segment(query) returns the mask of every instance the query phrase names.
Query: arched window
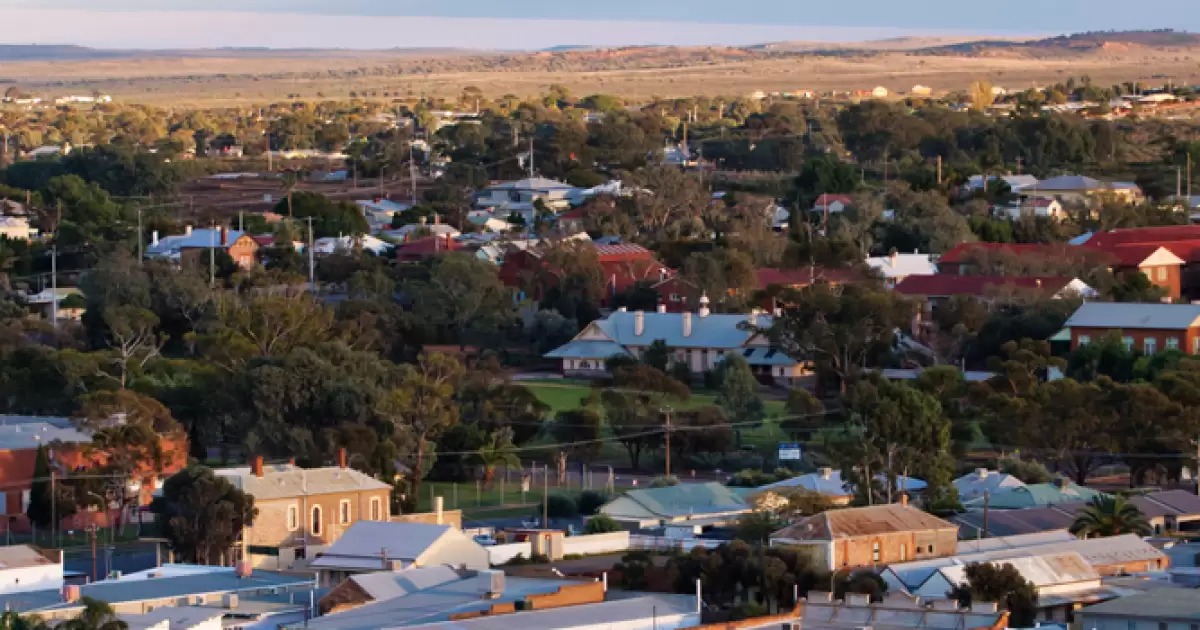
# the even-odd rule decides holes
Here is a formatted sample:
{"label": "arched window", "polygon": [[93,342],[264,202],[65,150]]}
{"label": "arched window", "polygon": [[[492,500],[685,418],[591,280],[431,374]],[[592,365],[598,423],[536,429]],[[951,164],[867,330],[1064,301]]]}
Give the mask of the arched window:
{"label": "arched window", "polygon": [[315,536],[320,536],[322,532],[322,512],[320,506],[314,506],[312,509],[312,520],[310,532]]}

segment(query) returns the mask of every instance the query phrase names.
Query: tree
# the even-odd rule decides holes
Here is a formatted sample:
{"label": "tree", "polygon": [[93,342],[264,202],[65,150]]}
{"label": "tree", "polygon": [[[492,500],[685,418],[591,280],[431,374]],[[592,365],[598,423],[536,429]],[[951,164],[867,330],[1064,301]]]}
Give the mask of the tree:
{"label": "tree", "polygon": [[716,402],[739,428],[757,426],[762,422],[765,406],[758,393],[758,382],[745,358],[738,352],[730,352],[725,355],[723,362],[718,366],[720,387]]}
{"label": "tree", "polygon": [[114,608],[105,602],[88,597],[83,597],[81,601],[84,608],[77,617],[66,621],[55,627],[62,630],[128,630],[129,624],[119,618]]}
{"label": "tree", "polygon": [[288,199],[281,200],[275,207],[275,212],[282,214],[287,211],[289,217],[293,216],[301,220],[312,217],[314,238],[353,236],[359,236],[369,233],[370,227],[361,210],[353,204],[345,201],[333,201],[318,193],[304,192],[296,192],[290,194]]}
{"label": "tree", "polygon": [[0,614],[0,630],[50,630],[50,626],[38,617],[29,615],[23,616],[16,612],[9,611]]}
{"label": "tree", "polygon": [[1074,522],[1070,528],[1071,533],[1085,538],[1100,537],[1109,537],[1132,533],[1141,536],[1150,536],[1154,531],[1139,508],[1122,495],[1108,496],[1101,495],[1094,498],[1077,514]]}
{"label": "tree", "polygon": [[393,418],[396,431],[405,434],[414,446],[412,479],[410,489],[413,501],[419,499],[420,483],[432,462],[426,460],[440,435],[459,421],[459,410],[454,401],[454,394],[464,372],[463,366],[453,357],[438,353],[421,355],[416,366],[403,366],[399,384],[386,392],[380,404],[380,411],[386,417]]}
{"label": "tree", "polygon": [[769,511],[755,510],[743,516],[737,523],[736,534],[737,539],[753,544],[766,545],[771,534],[780,528],[780,523],[775,514]]}
{"label": "tree", "polygon": [[573,410],[560,411],[550,425],[550,433],[555,441],[564,444],[563,448],[575,454],[577,459],[588,461],[594,460],[600,451],[603,425],[603,419],[597,412],[591,409],[577,409]]}
{"label": "tree", "polygon": [[969,90],[973,109],[979,111],[983,111],[988,107],[993,104],[995,97],[993,93],[993,88],[991,83],[985,79],[980,79],[972,83]]}
{"label": "tree", "polygon": [[588,519],[585,528],[584,534],[597,534],[617,532],[621,531],[621,525],[607,515],[599,514]]}
{"label": "tree", "polygon": [[77,510],[77,505],[69,493],[65,491],[61,477],[56,483],[52,481],[48,446],[40,445],[37,450],[29,503],[26,513],[30,521],[34,526],[47,529],[54,525],[55,519],[61,520],[74,514]]}
{"label": "tree", "polygon": [[490,489],[493,485],[496,469],[500,466],[504,466],[508,469],[521,469],[521,463],[512,440],[512,430],[503,429],[492,433],[490,442],[477,450],[478,457],[484,469],[483,481],[485,490]]}
{"label": "tree", "polygon": [[1037,594],[1035,586],[1024,578],[1012,564],[982,563],[967,564],[965,572],[968,584],[955,586],[951,591],[947,593],[947,597],[957,600],[960,606],[969,607],[973,601],[988,602],[995,602],[1009,612],[1008,627],[1021,628],[1033,627],[1037,612]]}
{"label": "tree", "polygon": [[162,527],[164,536],[180,561],[201,564],[208,564],[229,558],[233,547],[240,538],[243,528],[252,525],[258,511],[254,505],[254,498],[234,486],[226,479],[217,475],[210,469],[199,466],[192,466],[167,479],[163,487],[162,494],[152,502],[151,507]]}
{"label": "tree", "polygon": [[624,590],[643,590],[648,587],[647,572],[654,564],[652,556],[646,551],[637,550],[629,552],[622,556],[621,561],[614,565],[613,570],[620,576],[618,583]]}
{"label": "tree", "polygon": [[668,368],[671,352],[665,341],[661,339],[656,339],[650,344],[642,354],[642,363],[648,366],[665,373]]}
{"label": "tree", "polygon": [[489,263],[468,254],[452,252],[439,258],[433,265],[427,282],[415,282],[410,284],[407,291],[413,296],[414,311],[419,320],[433,326],[444,323],[463,348],[471,334],[495,340],[496,331],[512,322],[515,316],[514,307],[509,290],[504,286]]}
{"label": "tree", "polygon": [[160,320],[152,311],[134,306],[118,306],[107,311],[104,316],[110,332],[111,362],[118,372],[115,376],[104,374],[115,379],[122,389],[126,388],[131,371],[143,369],[150,360],[158,356],[167,338],[156,331]]}
{"label": "tree", "polygon": [[862,367],[889,354],[895,331],[910,328],[915,306],[894,292],[866,284],[835,286],[824,283],[818,283],[799,291],[792,291],[785,295],[785,301],[795,305],[774,322],[769,334],[788,355],[800,360],[813,362],[820,372],[837,378],[843,390]]}

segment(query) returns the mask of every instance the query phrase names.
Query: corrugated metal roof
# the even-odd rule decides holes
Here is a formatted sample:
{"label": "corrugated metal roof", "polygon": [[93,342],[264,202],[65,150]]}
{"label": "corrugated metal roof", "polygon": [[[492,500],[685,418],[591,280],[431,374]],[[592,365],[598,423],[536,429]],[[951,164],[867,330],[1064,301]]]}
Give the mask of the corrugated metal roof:
{"label": "corrugated metal roof", "polygon": [[718,483],[710,482],[699,484],[682,484],[660,488],[652,488],[627,491],[624,496],[636,502],[651,513],[661,517],[669,517],[733,512],[750,509],[744,499],[728,487]]}
{"label": "corrugated metal roof", "polygon": [[957,552],[961,555],[966,554],[1013,549],[1020,549],[1040,546],[1045,544],[1076,541],[1078,539],[1065,529],[1012,536],[1003,536],[970,540],[959,540],[957,546]]}
{"label": "corrugated metal roof", "polygon": [[1073,328],[1139,329],[1185,330],[1194,326],[1200,318],[1200,305],[1183,304],[1088,302],[1082,305],[1066,322],[1065,327]]}
{"label": "corrugated metal roof", "polygon": [[831,540],[898,532],[956,530],[955,525],[914,507],[897,504],[830,510],[801,520],[772,534],[771,538],[801,540]]}
{"label": "corrugated metal roof", "polygon": [[1110,616],[1129,619],[1168,620],[1176,620],[1193,621],[1200,620],[1200,599],[1195,590],[1158,589],[1149,592],[1127,596],[1085,608],[1075,614],[1082,614],[1085,626],[1097,619]]}
{"label": "corrugated metal roof", "polygon": [[901,294],[918,296],[943,297],[958,295],[982,296],[1007,289],[1021,289],[1041,291],[1047,295],[1056,295],[1064,290],[1073,282],[1074,278],[1058,277],[975,276],[937,274],[935,275],[911,275],[898,282],[894,289]]}
{"label": "corrugated metal roof", "polygon": [[[742,347],[755,333],[753,327],[770,328],[772,319],[766,316],[757,316],[752,326],[750,316],[739,314],[711,314],[702,318],[696,313],[669,313],[643,312],[643,334],[636,335],[636,322],[638,313],[617,311],[594,323],[610,339],[624,346],[649,346],[653,341],[661,339],[670,347],[687,347],[729,349]],[[684,315],[691,315],[691,335],[684,336]]]}
{"label": "corrugated metal roof", "polygon": [[[1096,571],[1080,554],[1073,552],[1064,552],[1039,555],[1021,556],[992,561],[991,564],[999,565],[1006,564],[1012,565],[1024,578],[1038,588],[1075,584],[1083,582],[1100,582],[1100,576]],[[940,568],[938,572],[951,584],[966,584],[965,565],[953,565]]]}
{"label": "corrugated metal roof", "polygon": [[368,490],[391,489],[389,485],[350,468],[331,467],[314,469],[305,469],[286,464],[264,466],[264,477],[257,477],[249,467],[218,469],[214,473],[227,479],[236,487],[260,500],[265,500]]}
{"label": "corrugated metal roof", "polygon": [[699,623],[700,615],[696,610],[696,598],[691,595],[653,595],[542,610],[536,610],[504,615],[496,615],[419,625],[403,626],[409,628],[437,628],[443,630],[551,630],[575,628],[647,628],[651,620],[662,617],[680,615],[695,615],[695,623]]}
{"label": "corrugated metal roof", "polygon": [[[833,469],[824,469],[816,472],[797,476],[760,487],[756,491],[773,490],[785,490],[791,488],[801,488],[835,497],[848,496],[853,493],[853,487],[842,479],[841,470]],[[916,491],[925,489],[928,485],[921,480],[900,475],[896,480],[897,485],[901,490]],[[876,478],[882,481],[886,478],[881,475]]]}
{"label": "corrugated metal roof", "polygon": [[574,340],[544,355],[547,358],[606,359],[613,356],[631,356],[629,352],[619,344],[610,341],[590,340]]}
{"label": "corrugated metal roof", "polygon": [[[453,526],[406,522],[357,521],[341,537],[310,565],[315,568],[382,568],[383,554],[390,560],[400,560],[411,562],[417,559],[442,537],[452,533]],[[462,532],[457,532],[457,536],[463,536]]]}
{"label": "corrugated metal roof", "polygon": [[1009,474],[997,471],[984,469],[979,469],[952,481],[954,487],[958,492],[960,500],[968,500],[982,496],[985,492],[994,493],[1005,489],[1025,486],[1026,484],[1019,479]]}
{"label": "corrugated metal roof", "polygon": [[[1060,482],[1025,485],[1007,488],[991,493],[987,500],[991,509],[1017,509],[1031,507],[1042,507],[1077,502],[1086,502],[1105,494],[1065,480]],[[983,508],[984,497],[978,497],[963,504],[969,508]]]}

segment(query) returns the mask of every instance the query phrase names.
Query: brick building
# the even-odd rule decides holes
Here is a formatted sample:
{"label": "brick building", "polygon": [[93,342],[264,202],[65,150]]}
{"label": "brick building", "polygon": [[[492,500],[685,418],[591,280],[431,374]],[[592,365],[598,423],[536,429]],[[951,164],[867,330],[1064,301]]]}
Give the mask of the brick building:
{"label": "brick building", "polygon": [[832,510],[808,517],[771,535],[771,546],[802,546],[811,553],[816,565],[823,565],[830,570],[871,566],[956,555],[958,527],[908,504],[906,498],[902,503]]}
{"label": "brick building", "polygon": [[1148,356],[1161,351],[1176,349],[1191,354],[1200,354],[1200,304],[1119,303],[1091,302],[1082,305],[1066,322],[1063,330],[1055,339],[1070,340],[1070,347],[1073,351],[1080,346],[1095,342],[1113,333],[1119,334],[1127,347]]}
{"label": "brick building", "polygon": [[203,266],[208,264],[209,250],[215,248],[226,252],[240,268],[249,269],[254,266],[260,245],[252,235],[242,231],[230,230],[223,226],[219,228],[197,229],[187,226],[184,234],[164,237],[160,239],[157,232],[153,233],[150,244],[146,251],[146,256],[150,258],[163,258],[175,261],[182,265]]}
{"label": "brick building", "polygon": [[[579,247],[592,247],[596,252],[604,287],[604,297],[601,301],[601,306],[608,306],[613,296],[642,283],[653,286],[675,276],[676,272],[655,259],[653,252],[639,245],[628,244],[598,245],[580,242]],[[506,255],[499,271],[501,280],[515,291],[530,291],[529,298],[540,299],[549,290],[557,285],[563,274],[563,270],[551,268],[537,248],[530,248],[511,252]]]}
{"label": "brick building", "polygon": [[1079,279],[1064,277],[1037,277],[934,274],[936,275],[911,275],[898,282],[894,288],[898,292],[909,297],[917,298],[924,302],[926,313],[931,312],[937,306],[956,296],[968,296],[992,302],[1007,302],[1024,297],[1036,297],[1058,299],[1077,296],[1087,298],[1096,297],[1096,292]]}
{"label": "brick building", "polygon": [[262,457],[256,457],[249,467],[217,470],[218,474],[254,498],[258,514],[252,526],[246,528],[244,535],[248,560],[256,567],[271,569],[287,569],[323,550],[337,540],[357,521],[390,521],[390,485],[348,467],[342,450],[338,466],[305,470],[292,464],[264,465]]}

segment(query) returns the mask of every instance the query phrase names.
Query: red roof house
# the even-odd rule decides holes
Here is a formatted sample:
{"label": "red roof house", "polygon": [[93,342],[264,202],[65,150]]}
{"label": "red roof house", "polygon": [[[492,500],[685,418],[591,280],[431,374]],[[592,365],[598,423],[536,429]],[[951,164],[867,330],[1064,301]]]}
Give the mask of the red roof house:
{"label": "red roof house", "polygon": [[432,257],[448,252],[464,249],[465,246],[447,235],[431,235],[400,244],[396,248],[395,254],[397,262],[406,262],[411,263],[420,262]]}
{"label": "red roof house", "polygon": [[[594,247],[596,252],[605,287],[604,296],[601,305],[606,307],[612,295],[623,292],[641,282],[654,285],[675,276],[676,272],[655,259],[651,251],[639,245],[630,244],[602,245],[580,244],[584,247]],[[528,249],[508,253],[499,271],[500,278],[507,286],[517,289],[525,288],[531,273],[546,264],[538,249]],[[535,288],[536,298],[552,287],[562,275],[560,270],[542,269],[545,273],[540,275],[544,278],[541,286]]]}

